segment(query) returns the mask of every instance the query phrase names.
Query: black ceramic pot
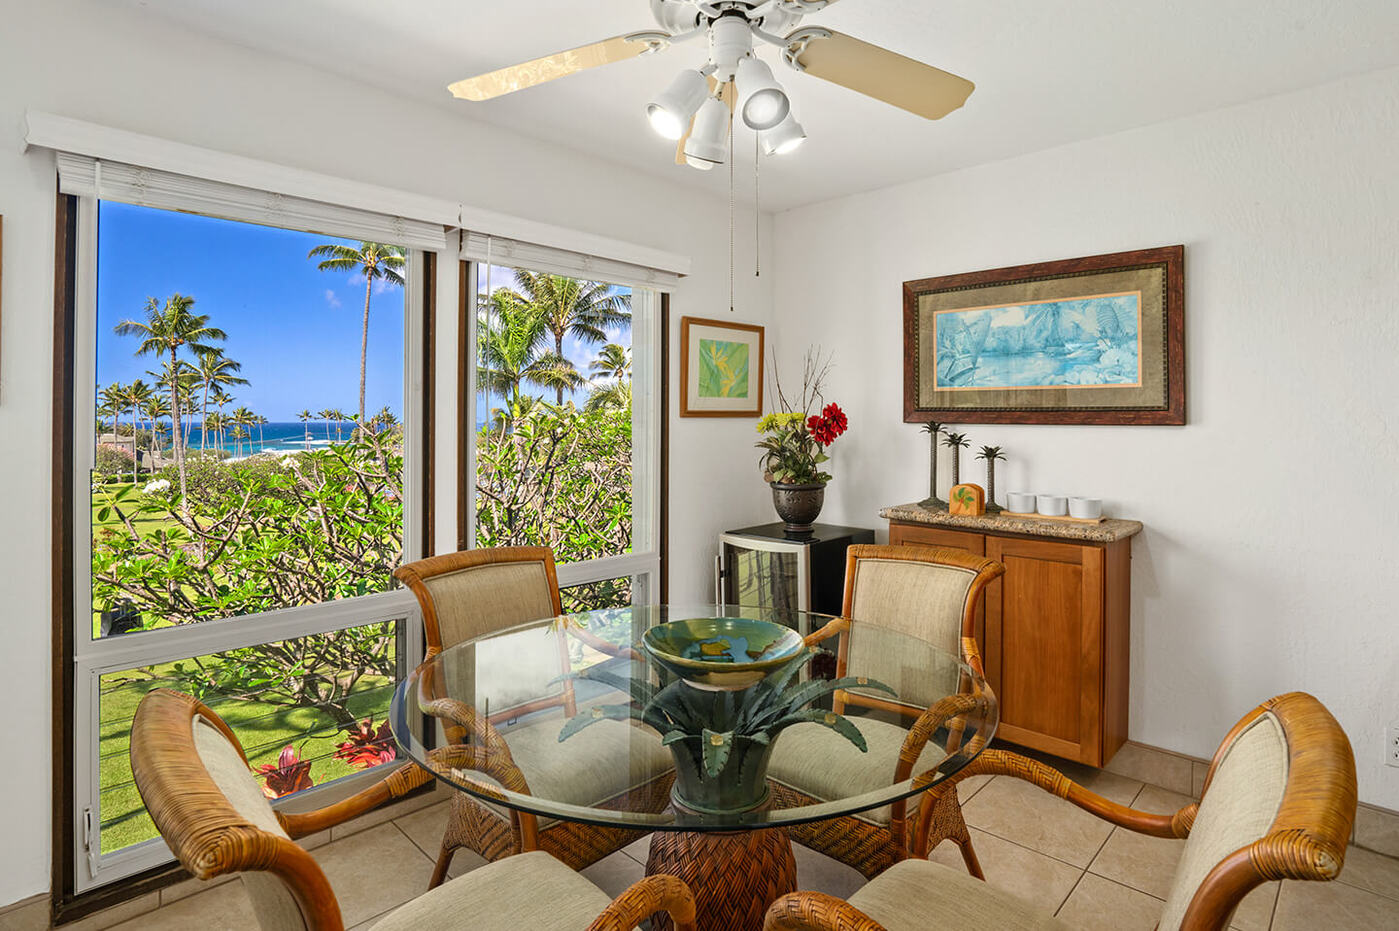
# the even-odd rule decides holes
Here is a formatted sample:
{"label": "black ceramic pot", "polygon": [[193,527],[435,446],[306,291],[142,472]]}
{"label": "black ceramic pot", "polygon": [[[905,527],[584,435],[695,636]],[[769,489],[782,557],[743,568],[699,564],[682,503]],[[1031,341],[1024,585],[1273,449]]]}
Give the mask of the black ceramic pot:
{"label": "black ceramic pot", "polygon": [[778,515],[785,523],[788,533],[809,533],[824,504],[825,483],[799,484],[786,484],[778,482],[770,482],[774,506]]}

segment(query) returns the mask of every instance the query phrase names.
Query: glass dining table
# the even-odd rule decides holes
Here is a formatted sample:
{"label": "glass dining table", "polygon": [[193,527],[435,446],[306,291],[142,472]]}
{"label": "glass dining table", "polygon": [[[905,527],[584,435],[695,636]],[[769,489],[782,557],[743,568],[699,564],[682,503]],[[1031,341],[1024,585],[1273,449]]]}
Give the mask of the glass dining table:
{"label": "glass dining table", "polygon": [[[651,605],[587,611],[534,622],[451,646],[423,663],[396,689],[390,714],[394,736],[408,757],[446,784],[500,810],[528,813],[540,824],[564,821],[652,832],[646,873],[672,873],[687,881],[696,897],[701,928],[757,929],[771,900],[796,888],[795,865],[785,827],[853,815],[878,825],[912,808],[923,791],[960,770],[988,745],[998,721],[996,700],[980,672],[957,656],[901,631],[803,612],[705,605]],[[776,622],[799,632],[791,659],[771,668],[759,681],[711,680],[680,675],[643,643],[647,630],[675,621],[713,622],[726,618]]]}

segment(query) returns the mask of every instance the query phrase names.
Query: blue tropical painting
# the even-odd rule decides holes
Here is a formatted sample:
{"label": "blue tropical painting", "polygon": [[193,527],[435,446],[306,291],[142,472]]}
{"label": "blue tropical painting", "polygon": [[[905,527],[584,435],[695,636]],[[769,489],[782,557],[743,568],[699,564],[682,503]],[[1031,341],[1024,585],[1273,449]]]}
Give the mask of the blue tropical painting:
{"label": "blue tropical painting", "polygon": [[1051,300],[937,312],[934,322],[936,389],[1001,388],[1036,388],[1140,384],[1140,291],[1060,300]]}

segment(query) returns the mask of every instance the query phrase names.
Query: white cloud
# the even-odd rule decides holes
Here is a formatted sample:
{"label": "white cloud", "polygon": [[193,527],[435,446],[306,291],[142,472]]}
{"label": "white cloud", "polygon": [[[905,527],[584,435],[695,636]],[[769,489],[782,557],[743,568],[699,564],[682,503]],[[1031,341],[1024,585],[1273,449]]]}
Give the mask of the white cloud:
{"label": "white cloud", "polygon": [[328,305],[333,308],[338,308],[341,306],[341,302],[332,289],[325,289],[325,298]]}

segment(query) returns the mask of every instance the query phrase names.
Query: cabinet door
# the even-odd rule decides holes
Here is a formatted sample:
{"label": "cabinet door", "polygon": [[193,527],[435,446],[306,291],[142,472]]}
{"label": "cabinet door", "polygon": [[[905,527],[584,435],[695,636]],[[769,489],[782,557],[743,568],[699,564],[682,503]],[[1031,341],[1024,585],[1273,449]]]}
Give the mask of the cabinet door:
{"label": "cabinet door", "polygon": [[1007,573],[988,590],[986,609],[986,661],[988,677],[1000,701],[1000,736],[1009,741],[1096,766],[1102,765],[1103,571],[1102,548],[1028,539],[987,537],[986,555],[1005,564]]}
{"label": "cabinet door", "polygon": [[[981,534],[951,530],[925,525],[890,522],[890,544],[895,545],[913,545],[939,547],[961,550],[979,556],[986,556],[987,537]],[[987,644],[985,630],[986,602],[983,596],[983,603],[977,607],[974,636],[984,657]]]}

